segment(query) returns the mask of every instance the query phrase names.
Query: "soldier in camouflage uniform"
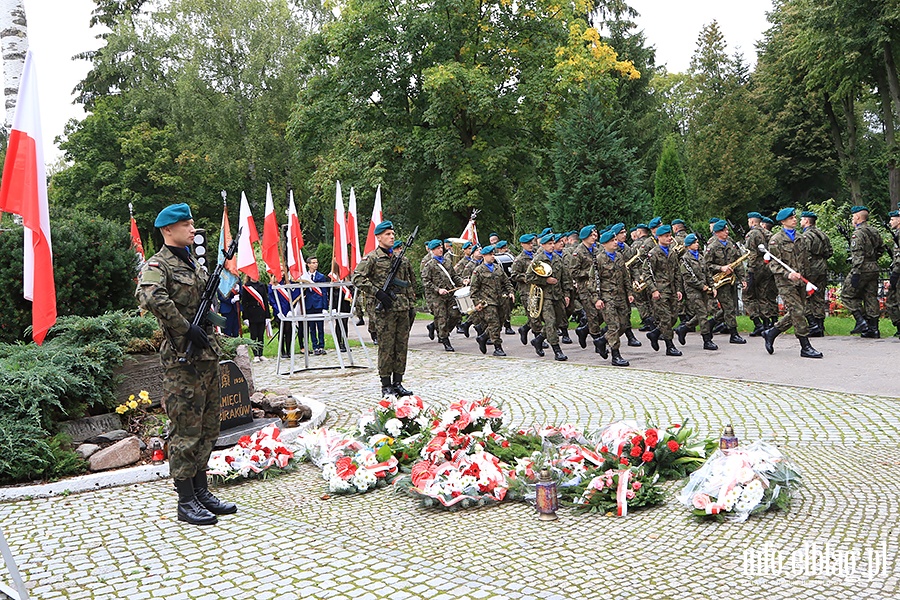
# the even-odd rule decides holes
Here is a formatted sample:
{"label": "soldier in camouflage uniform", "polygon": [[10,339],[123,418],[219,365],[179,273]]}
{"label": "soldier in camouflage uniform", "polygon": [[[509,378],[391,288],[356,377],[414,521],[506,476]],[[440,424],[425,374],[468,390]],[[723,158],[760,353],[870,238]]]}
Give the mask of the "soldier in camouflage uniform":
{"label": "soldier in camouflage uniform", "polygon": [[573,251],[569,261],[569,269],[577,296],[584,311],[586,322],[575,329],[575,333],[581,347],[586,348],[588,334],[592,337],[596,346],[602,335],[601,326],[603,318],[597,305],[599,298],[599,292],[597,284],[598,268],[596,263],[597,259],[597,254],[600,250],[596,243],[599,236],[595,225],[588,225],[580,230],[579,235],[581,241]]}
{"label": "soldier in camouflage uniform", "polygon": [[[628,273],[629,300],[628,315],[626,321],[627,326],[624,332],[629,347],[640,347],[642,344],[636,337],[631,327],[631,308],[634,304],[635,293],[633,289],[632,271],[627,267]],[[617,252],[621,254],[626,263],[635,256],[635,251],[625,243],[628,233],[625,227],[624,223],[618,223],[613,226],[611,230],[615,234],[617,243]],[[632,265],[638,262],[637,260]]]}
{"label": "soldier in camouflage uniform", "polygon": [[476,338],[481,352],[486,353],[487,341],[489,337],[494,347],[493,356],[507,356],[503,350],[501,335],[502,319],[501,315],[502,303],[514,298],[514,291],[511,283],[503,270],[494,260],[494,247],[490,245],[482,248],[482,254],[484,261],[473,273],[471,281],[471,298],[477,310],[481,314],[487,330]]}
{"label": "soldier in camouflage uniform", "polygon": [[422,269],[422,280],[426,298],[432,308],[434,319],[430,332],[435,331],[440,342],[446,351],[455,351],[449,340],[449,334],[462,319],[452,291],[462,286],[462,281],[444,258],[443,245],[440,240],[432,240],[427,243],[427,247],[432,251],[432,257]]}
{"label": "soldier in camouflage uniform", "polygon": [[700,241],[696,235],[692,233],[685,237],[685,251],[681,258],[681,270],[684,288],[684,297],[687,311],[691,316],[687,321],[682,323],[675,331],[680,344],[684,345],[686,341],[686,334],[691,331],[699,324],[704,350],[716,351],[718,347],[712,340],[712,323],[708,315],[708,298],[717,296],[717,292],[713,287],[713,282],[708,270],[704,256],[699,250]]}
{"label": "soldier in camouflage uniform", "polygon": [[774,351],[773,343],[776,337],[793,326],[801,346],[800,357],[821,359],[823,355],[812,347],[809,341],[809,325],[805,316],[805,284],[802,280],[801,274],[808,268],[808,255],[802,235],[796,230],[797,220],[794,208],[783,208],[776,216],[782,227],[770,240],[769,251],[792,269],[793,273],[773,259],[767,264],[774,274],[778,291],[784,303],[786,314],[772,327],[762,334],[767,352],[772,355]]}
{"label": "soldier in camouflage uniform", "polygon": [[825,336],[826,299],[828,267],[827,261],[833,254],[833,249],[829,237],[820,229],[816,227],[817,215],[810,211],[803,211],[801,215],[802,236],[808,257],[808,264],[807,271],[803,273],[807,278],[817,289],[806,301],[806,317],[810,327],[809,337],[821,337]]}
{"label": "soldier in camouflage uniform", "polygon": [[754,330],[750,333],[750,337],[757,337],[777,320],[777,304],[775,314],[768,314],[764,308],[764,297],[771,293],[774,298],[774,277],[764,261],[764,254],[757,249],[761,245],[767,248],[771,234],[762,227],[762,215],[758,212],[751,212],[747,214],[748,231],[745,237],[745,246],[752,253],[747,262],[746,286],[743,292],[744,310],[754,323]]}
{"label": "soldier in camouflage uniform", "polygon": [[527,344],[528,331],[532,332],[533,336],[537,336],[541,333],[542,327],[541,321],[528,315],[527,306],[530,285],[524,279],[534,257],[536,237],[533,233],[520,236],[519,241],[522,246],[522,250],[512,263],[510,280],[518,292],[520,302],[526,310],[527,323],[518,328],[518,332],[523,345]]}
{"label": "soldier in camouflage uniform", "polygon": [[[169,448],[170,471],[178,494],[177,520],[199,525],[215,524],[218,515],[236,513],[237,507],[233,504],[219,500],[208,489],[206,470],[210,454],[219,435],[221,402],[217,344],[209,320],[204,327],[193,324],[208,278],[206,271],[194,262],[188,251],[195,234],[191,212],[187,204],[175,204],[167,207],[160,212],[154,224],[162,234],[164,245],[143,267],[135,294],[141,307],[156,317],[164,336],[160,357],[164,373],[162,402],[170,421]],[[188,343],[192,344],[192,356],[186,357]],[[189,359],[182,363],[179,358]]]}
{"label": "soldier in camouflage uniform", "polygon": [[890,220],[889,225],[891,234],[893,238],[892,259],[890,270],[889,288],[886,300],[886,305],[887,315],[897,330],[894,335],[900,338],[900,289],[897,288],[900,283],[900,212],[895,210],[889,213]]}
{"label": "soldier in camouflage uniform", "polygon": [[884,251],[884,243],[879,232],[868,224],[869,210],[864,206],[853,206],[851,210],[854,229],[851,240],[850,272],[844,282],[841,294],[843,302],[856,319],[856,325],[851,333],[860,333],[861,337],[880,338],[879,326],[880,308],[877,295],[879,280],[879,270],[877,262]]}
{"label": "soldier in camouflage uniform", "polygon": [[620,338],[630,326],[630,303],[633,299],[633,290],[630,276],[626,267],[624,256],[618,252],[617,229],[613,226],[598,239],[603,249],[595,259],[599,287],[594,307],[602,312],[602,317],[607,325],[607,332],[595,342],[599,354],[605,359],[609,356],[608,347],[612,354],[611,365],[626,367],[630,363],[622,357],[620,351]]}
{"label": "soldier in camouflage uniform", "polygon": [[[526,273],[526,283],[539,286],[543,291],[543,303],[541,316],[544,324],[543,331],[531,342],[538,356],[544,356],[543,341],[547,340],[553,350],[555,360],[563,361],[568,359],[562,352],[559,345],[559,324],[566,321],[565,307],[569,302],[572,286],[567,274],[562,258],[554,252],[556,246],[553,234],[547,234],[540,239],[541,251],[536,253],[530,267]],[[542,262],[550,265],[552,272],[550,276],[541,276],[534,270]]]}
{"label": "soldier in camouflage uniform", "polygon": [[718,288],[717,298],[723,313],[724,323],[730,335],[729,342],[733,344],[743,344],[747,343],[737,332],[736,310],[737,304],[737,287],[743,279],[743,265],[729,266],[741,257],[741,252],[729,238],[726,220],[721,220],[713,225],[714,239],[710,244],[705,253],[705,257],[710,273],[726,275],[734,273],[735,277],[735,283],[722,285]]}
{"label": "soldier in camouflage uniform", "polygon": [[655,352],[659,350],[659,339],[665,342],[667,356],[681,356],[682,354],[675,346],[673,340],[673,327],[677,316],[679,303],[682,299],[682,291],[683,286],[679,261],[674,251],[670,251],[672,238],[670,225],[662,225],[657,229],[658,245],[651,250],[644,264],[643,273],[653,305],[654,316],[658,326],[646,334]]}
{"label": "soldier in camouflage uniform", "polygon": [[[640,282],[643,275],[643,266],[646,261],[646,257],[652,248],[656,246],[656,240],[650,233],[649,227],[643,223],[639,223],[636,228],[637,239],[632,243],[631,247],[634,252],[643,256],[631,266],[631,276],[633,282]],[[634,294],[635,299],[634,303],[638,310],[641,321],[639,331],[646,332],[655,328],[652,309],[648,291],[645,289]]]}
{"label": "soldier in camouflage uniform", "polygon": [[[572,315],[575,295],[574,290],[574,286],[570,277],[569,284],[573,287],[569,290],[568,301],[564,306],[564,310],[566,318],[561,322],[557,323],[559,330],[559,338],[561,343],[569,344],[574,343],[568,334],[568,327],[569,319]],[[554,254],[561,259],[562,264],[565,269],[566,273],[570,273],[569,266],[569,259],[566,254],[566,242],[567,238],[565,233],[554,234]]]}
{"label": "soldier in camouflage uniform", "polygon": [[361,260],[351,276],[351,280],[367,300],[367,306],[371,306],[370,317],[375,321],[378,343],[378,369],[383,395],[405,396],[413,394],[401,384],[406,370],[410,322],[414,315],[415,298],[414,274],[407,258],[403,256],[391,290],[387,292],[382,289],[395,259],[393,225],[391,221],[383,221],[376,226],[374,230],[378,246]]}

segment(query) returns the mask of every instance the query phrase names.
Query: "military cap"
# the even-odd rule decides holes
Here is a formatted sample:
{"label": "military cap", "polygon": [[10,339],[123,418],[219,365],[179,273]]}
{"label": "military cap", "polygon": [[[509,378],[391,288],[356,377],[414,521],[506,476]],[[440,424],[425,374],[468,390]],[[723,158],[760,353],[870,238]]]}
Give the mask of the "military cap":
{"label": "military cap", "polygon": [[550,243],[554,241],[554,237],[552,233],[548,233],[544,235],[543,234],[540,238],[540,244],[545,244]]}
{"label": "military cap", "polygon": [[770,225],[774,225],[774,221],[769,217],[765,216],[762,218],[762,222],[763,222]]}
{"label": "military cap", "polygon": [[656,233],[657,237],[667,234],[669,234],[673,231],[670,225],[660,225],[657,229]]}
{"label": "military cap", "polygon": [[662,225],[662,221],[661,217],[654,217],[648,224],[649,228],[652,229],[658,227]]}
{"label": "military cap", "polygon": [[494,232],[493,232],[489,234],[489,238],[495,236],[499,238],[500,237],[498,233]]}
{"label": "military cap", "polygon": [[896,217],[900,217],[900,211],[895,210],[888,213],[888,217],[892,218]]}
{"label": "military cap", "polygon": [[588,238],[591,234],[591,233],[597,229],[596,225],[591,224],[584,227],[580,230],[579,235],[579,239],[583,240]]}
{"label": "military cap", "polygon": [[640,224],[636,225],[636,229],[642,229],[649,230],[650,228],[647,224],[643,223],[638,223]]}
{"label": "military cap", "polygon": [[566,237],[570,237],[574,235],[579,235],[579,231],[577,230],[571,230],[565,234]]}
{"label": "military cap", "polygon": [[608,230],[600,236],[599,241],[602,245],[613,240],[615,235],[612,231]]}
{"label": "military cap", "polygon": [[609,228],[609,232],[610,231],[614,234],[612,235],[617,235],[622,232],[623,232],[625,228],[624,223],[619,222],[615,224]]}
{"label": "military cap", "polygon": [[631,233],[635,232],[638,228],[637,226],[636,226],[629,229],[629,233]]}
{"label": "military cap", "polygon": [[818,215],[815,212],[811,211],[805,211],[801,212],[801,217],[806,218],[818,219]]}
{"label": "military cap", "polygon": [[429,250],[433,250],[442,244],[441,240],[437,239],[433,239],[425,243],[427,249]]}
{"label": "military cap", "polygon": [[564,236],[564,234],[562,233],[558,233],[553,235],[553,241],[556,242],[560,241]]}
{"label": "military cap", "polygon": [[760,219],[760,221],[763,217],[761,213],[755,211],[747,213],[747,218],[750,219]]}
{"label": "military cap", "polygon": [[159,213],[154,223],[154,227],[159,228],[167,226],[182,221],[193,219],[190,208],[186,203],[180,203],[167,206]]}
{"label": "military cap", "polygon": [[851,213],[854,214],[858,212],[864,211],[868,212],[869,208],[863,205],[856,205],[858,206],[853,206],[850,210]]}
{"label": "military cap", "polygon": [[473,246],[473,243],[470,241],[466,241],[463,245],[462,247],[464,250],[469,248]]}
{"label": "military cap", "polygon": [[522,244],[528,244],[533,242],[536,237],[535,234],[525,234],[519,237],[519,242]]}
{"label": "military cap", "polygon": [[495,245],[486,245],[488,246],[484,246],[481,250],[481,255],[489,254],[493,254],[495,249]]}
{"label": "military cap", "polygon": [[404,241],[402,240],[396,240],[393,245],[392,248],[395,249],[402,247],[404,245]]}
{"label": "military cap", "polygon": [[671,224],[674,225],[678,224],[681,225],[686,225],[686,223],[681,219],[674,219]]}
{"label": "military cap", "polygon": [[697,242],[697,235],[693,233],[686,235],[684,242],[684,246],[689,246]]}
{"label": "military cap", "polygon": [[727,221],[719,219],[715,222],[713,226],[713,232],[718,232],[726,229],[727,225]]}
{"label": "military cap", "polygon": [[779,222],[783,221],[789,218],[795,214],[795,208],[783,208],[778,212],[775,219]]}
{"label": "military cap", "polygon": [[500,240],[495,244],[495,248],[504,248],[508,246],[508,242],[505,240]]}
{"label": "military cap", "polygon": [[552,228],[548,227],[544,229],[537,236],[541,238],[546,235],[552,232]]}
{"label": "military cap", "polygon": [[715,223],[720,220],[718,217],[713,217],[708,220],[709,224],[711,224]]}
{"label": "military cap", "polygon": [[388,220],[380,222],[375,228],[373,232],[377,235],[383,233],[387,230],[393,230],[393,223]]}

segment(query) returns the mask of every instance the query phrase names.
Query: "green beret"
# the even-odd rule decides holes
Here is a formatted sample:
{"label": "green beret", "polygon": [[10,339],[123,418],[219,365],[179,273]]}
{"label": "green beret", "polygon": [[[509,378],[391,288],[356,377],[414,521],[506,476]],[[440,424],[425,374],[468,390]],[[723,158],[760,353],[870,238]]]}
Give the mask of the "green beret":
{"label": "green beret", "polygon": [[674,225],[678,224],[681,225],[686,225],[686,223],[681,219],[674,219],[671,224]]}
{"label": "green beret", "polygon": [[596,225],[588,225],[582,228],[579,233],[579,239],[583,240],[588,238],[591,234],[591,233],[597,229]]}
{"label": "green beret", "polygon": [[481,250],[481,255],[489,254],[493,254],[495,249],[495,245],[486,245],[488,246],[484,246]]}
{"label": "green beret", "polygon": [[558,242],[563,238],[564,234],[562,233],[558,233],[553,236],[553,240],[554,242]]}
{"label": "green beret", "polygon": [[650,229],[652,229],[658,227],[662,225],[662,221],[661,217],[654,217],[648,224]]}
{"label": "green beret", "polygon": [[718,217],[713,217],[708,220],[709,224],[711,224],[715,223],[720,220]]}
{"label": "green beret", "polygon": [[864,211],[868,212],[869,208],[865,206],[857,205],[858,206],[853,206],[850,210],[851,214],[854,214],[858,212]]}
{"label": "green beret", "polygon": [[554,237],[552,233],[548,233],[539,238],[540,244],[545,244],[550,243],[554,241]]}
{"label": "green beret", "polygon": [[763,217],[761,213],[755,211],[747,213],[747,218],[750,219],[760,219],[760,221]]}
{"label": "green beret", "polygon": [[762,222],[770,225],[774,225],[774,222],[770,217],[764,216],[763,215]]}
{"label": "green beret", "polygon": [[648,225],[644,223],[638,223],[640,224],[636,225],[636,229],[641,229],[648,230],[650,229]]}
{"label": "green beret", "polygon": [[690,234],[689,234],[685,237],[684,244],[686,247],[691,245],[697,242],[697,238],[696,234],[692,233]]}
{"label": "green beret", "polygon": [[806,218],[808,218],[817,219],[818,217],[816,213],[811,211],[804,211],[802,212],[801,213],[801,217]]}
{"label": "green beret", "polygon": [[667,234],[669,234],[673,231],[670,225],[660,225],[657,229],[656,233],[657,237]]}
{"label": "green beret", "polygon": [[785,220],[789,218],[795,214],[795,208],[783,208],[777,213],[776,217],[776,221],[780,222]]}
{"label": "green beret", "polygon": [[536,237],[535,234],[525,234],[519,237],[519,242],[522,244],[528,244],[533,242]]}
{"label": "green beret", "polygon": [[624,231],[625,227],[624,223],[619,222],[614,225],[608,230],[614,234],[612,235],[617,235],[622,232]]}
{"label": "green beret", "polygon": [[393,223],[388,220],[383,221],[377,225],[374,230],[375,235],[379,235],[389,229],[393,231]]}
{"label": "green beret", "polygon": [[505,240],[500,240],[495,244],[495,248],[504,248],[508,246],[508,242]]}
{"label": "green beret", "polygon": [[892,218],[896,217],[900,217],[900,211],[895,210],[888,213],[888,217]]}
{"label": "green beret", "polygon": [[726,229],[728,223],[724,220],[718,220],[714,223],[713,228],[713,232],[718,232]]}
{"label": "green beret", "polygon": [[433,250],[439,246],[440,246],[442,242],[440,240],[436,239],[431,239],[433,240],[427,241],[425,245],[428,250]]}
{"label": "green beret", "polygon": [[190,208],[186,203],[180,203],[167,206],[159,213],[154,223],[154,227],[159,228],[167,226],[179,222],[193,219]]}
{"label": "green beret", "polygon": [[602,234],[599,239],[599,242],[602,244],[608,243],[614,239],[615,235],[612,231],[608,230]]}
{"label": "green beret", "polygon": [[544,229],[537,236],[541,238],[546,235],[552,232],[552,228],[548,227]]}

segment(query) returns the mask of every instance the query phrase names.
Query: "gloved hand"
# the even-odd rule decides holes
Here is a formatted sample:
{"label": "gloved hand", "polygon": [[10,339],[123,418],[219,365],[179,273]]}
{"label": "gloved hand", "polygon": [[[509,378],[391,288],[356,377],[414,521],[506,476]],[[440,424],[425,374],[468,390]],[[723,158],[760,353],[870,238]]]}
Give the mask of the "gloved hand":
{"label": "gloved hand", "polygon": [[900,282],[900,273],[892,273],[890,276],[889,280],[890,284],[890,289],[892,290],[896,289],[898,282]]}
{"label": "gloved hand", "polygon": [[857,273],[851,275],[850,282],[851,287],[856,288],[860,287],[859,286],[860,280],[860,275]]}
{"label": "gloved hand", "polygon": [[240,301],[240,297],[237,295],[236,295],[232,297],[231,302],[233,304],[235,304],[239,302]]}
{"label": "gloved hand", "polygon": [[393,302],[393,298],[386,291],[379,289],[375,294],[376,299],[380,302],[385,310],[389,310],[392,306]]}
{"label": "gloved hand", "polygon": [[196,348],[201,350],[209,347],[209,340],[206,332],[200,327],[192,323],[186,335]]}

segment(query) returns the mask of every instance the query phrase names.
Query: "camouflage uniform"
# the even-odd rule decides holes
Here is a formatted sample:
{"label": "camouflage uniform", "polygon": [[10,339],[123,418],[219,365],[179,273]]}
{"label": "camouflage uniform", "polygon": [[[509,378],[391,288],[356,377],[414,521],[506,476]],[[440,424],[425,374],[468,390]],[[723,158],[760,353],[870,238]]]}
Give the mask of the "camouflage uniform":
{"label": "camouflage uniform", "polygon": [[747,289],[743,291],[744,310],[751,319],[769,320],[773,323],[778,317],[777,290],[774,277],[764,260],[764,254],[758,250],[758,246],[762,245],[768,248],[771,235],[762,225],[757,225],[750,230],[745,237],[745,244],[751,255],[747,261]]}
{"label": "camouflage uniform", "polygon": [[863,316],[869,321],[873,321],[876,326],[880,311],[877,295],[879,279],[879,270],[877,262],[884,250],[884,243],[878,231],[865,222],[857,226],[852,235],[851,242],[851,253],[850,257],[851,269],[843,284],[841,295],[844,305],[856,316]]}
{"label": "camouflage uniform", "polygon": [[603,301],[602,318],[607,323],[607,331],[605,335],[608,347],[613,350],[618,350],[620,346],[620,338],[630,326],[630,310],[628,298],[632,292],[630,276],[625,266],[625,259],[619,252],[614,253],[614,258],[610,258],[609,254],[600,249],[596,262],[599,273],[599,291],[597,298]]}
{"label": "camouflage uniform", "polygon": [[[657,245],[651,250],[643,267],[643,275],[647,285],[647,291],[652,300],[654,316],[657,321],[657,326],[660,330],[662,340],[672,341],[673,337],[673,328],[678,312],[679,301],[677,295],[682,289],[682,277],[676,252],[668,252]],[[652,299],[652,294],[657,291],[661,294],[659,299]]]}
{"label": "camouflage uniform", "polygon": [[[774,326],[779,333],[786,332],[793,324],[795,335],[805,337],[809,335],[809,325],[805,317],[805,284],[802,280],[794,281],[788,280],[788,271],[776,261],[772,260],[767,264],[775,276],[776,285],[785,307],[785,314]],[[769,248],[770,252],[796,271],[804,275],[808,269],[808,256],[802,235],[795,232],[795,238],[791,239],[786,230],[782,229],[771,236]]]}
{"label": "camouflage uniform", "polygon": [[367,300],[367,312],[375,322],[378,344],[378,369],[380,377],[402,377],[406,369],[410,322],[410,310],[415,304],[414,274],[408,260],[404,257],[395,278],[408,285],[404,287],[400,284],[394,286],[396,295],[391,307],[374,310],[377,303],[375,293],[382,287],[388,276],[393,258],[392,251],[379,246],[364,257],[351,275],[351,282],[357,287]]}
{"label": "camouflage uniform", "polygon": [[827,261],[833,254],[833,249],[830,240],[824,232],[813,225],[807,228],[802,235],[805,247],[808,254],[808,269],[802,273],[810,282],[818,288],[806,301],[806,316],[813,319],[824,319],[826,315],[826,299],[828,266]]}
{"label": "camouflage uniform", "polygon": [[442,296],[438,293],[439,288],[449,290],[462,286],[462,281],[458,274],[451,268],[448,261],[439,261],[437,257],[433,257],[422,267],[422,280],[425,292],[425,296],[432,310],[437,335],[440,340],[446,340],[451,332],[461,320],[461,316],[457,306],[452,292]]}
{"label": "camouflage uniform", "polygon": [[[724,285],[718,288],[717,297],[720,306],[723,312],[724,323],[730,331],[735,332],[737,327],[736,314],[737,301],[736,294],[736,287],[743,279],[743,265],[737,265],[734,269],[735,283]],[[710,275],[720,273],[720,267],[727,265],[740,258],[741,252],[731,240],[727,237],[724,244],[716,237],[705,252],[705,258]]]}
{"label": "camouflage uniform", "polygon": [[602,253],[603,249],[594,243],[590,248],[583,243],[579,243],[577,247],[573,252],[569,262],[571,276],[582,308],[585,312],[589,334],[594,337],[600,334],[603,317],[596,308],[595,303],[600,298],[597,287],[597,258],[596,253]]}
{"label": "camouflage uniform", "polygon": [[208,279],[207,272],[195,264],[189,264],[180,258],[166,245],[143,266],[135,295],[141,307],[150,312],[157,318],[165,337],[159,353],[163,370],[163,405],[170,420],[169,454],[170,474],[176,480],[191,479],[200,472],[205,473],[209,457],[220,432],[220,414],[221,404],[218,362],[218,348],[212,328],[208,321],[205,326],[210,342],[209,348],[194,351],[192,360],[184,364],[178,363],[178,357],[183,356],[188,344],[187,333],[195,316]]}
{"label": "camouflage uniform", "polygon": [[[636,261],[631,268],[631,277],[634,282],[640,281],[643,274],[643,266],[646,261],[646,256],[650,250],[656,246],[655,239],[651,236],[646,236],[635,241],[631,247],[634,252],[642,254],[645,257]],[[653,317],[653,310],[649,295],[646,289],[643,292],[634,292],[634,303],[637,309],[643,325],[647,326]]]}
{"label": "camouflage uniform", "polygon": [[501,304],[507,299],[506,295],[513,293],[513,288],[508,278],[500,265],[484,263],[474,270],[471,280],[471,300],[476,305],[481,304],[485,307],[480,311],[488,335],[495,346],[500,346],[502,342],[501,335],[502,320],[501,315]]}
{"label": "camouflage uniform", "polygon": [[892,323],[897,329],[896,335],[900,338],[900,231],[892,230],[892,234],[894,237],[894,245],[892,251],[892,262],[890,268],[890,284],[886,300],[886,312]]}
{"label": "camouflage uniform", "polygon": [[526,282],[526,275],[531,266],[531,263],[534,257],[534,253],[524,249],[520,254],[516,256],[511,267],[511,274],[510,278],[518,293],[520,302],[525,310],[526,316],[528,320],[526,327],[530,329],[535,336],[541,333],[542,327],[540,318],[535,319],[528,315],[527,305],[529,296],[530,284]]}
{"label": "camouflage uniform", "polygon": [[696,256],[691,250],[686,250],[681,259],[681,271],[683,280],[685,301],[688,313],[692,317],[682,325],[691,332],[699,323],[701,335],[705,336],[711,334],[711,324],[708,311],[708,300],[711,294],[704,290],[704,286],[712,290],[713,282],[707,267],[704,255],[697,251]]}
{"label": "camouflage uniform", "polygon": [[[537,285],[543,289],[544,298],[541,316],[543,323],[544,339],[552,346],[559,344],[559,328],[566,323],[565,300],[571,293],[572,286],[568,278],[562,258],[555,253],[548,254],[542,250],[536,252],[530,267],[526,272],[526,283]],[[545,262],[551,265],[552,277],[558,280],[556,284],[549,284],[546,277],[542,277],[536,274],[533,268],[540,262]]]}

